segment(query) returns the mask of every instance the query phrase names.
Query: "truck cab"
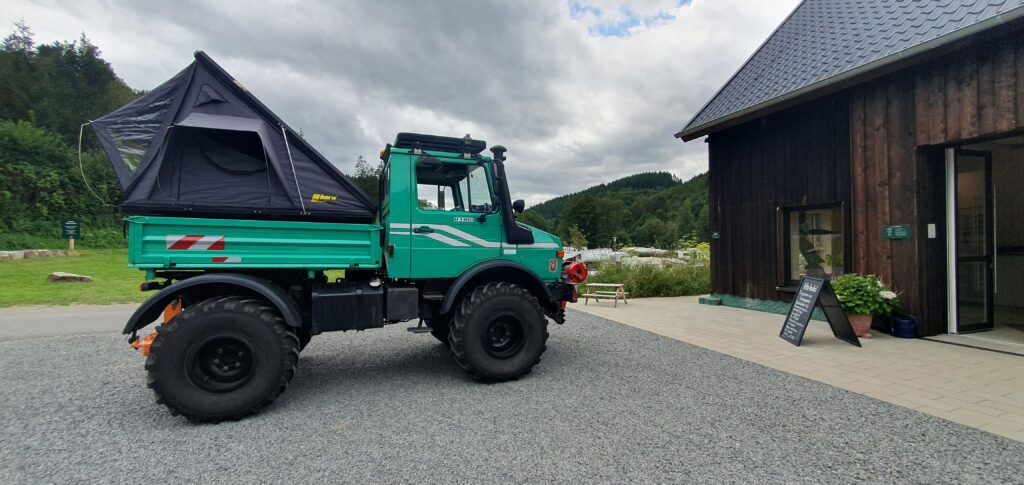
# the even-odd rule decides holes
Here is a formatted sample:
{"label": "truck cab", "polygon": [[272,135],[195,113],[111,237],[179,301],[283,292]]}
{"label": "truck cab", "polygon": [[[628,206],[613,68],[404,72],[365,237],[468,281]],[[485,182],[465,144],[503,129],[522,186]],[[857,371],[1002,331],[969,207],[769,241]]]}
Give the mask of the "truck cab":
{"label": "truck cab", "polygon": [[515,215],[523,209],[514,207],[519,202],[509,200],[502,161],[481,154],[483,143],[469,138],[458,139],[402,133],[382,153],[383,167],[381,181],[380,221],[383,227],[386,267],[389,278],[414,279],[452,278],[485,261],[506,261],[524,265],[545,281],[559,281],[561,274],[561,243],[555,236],[515,221]]}

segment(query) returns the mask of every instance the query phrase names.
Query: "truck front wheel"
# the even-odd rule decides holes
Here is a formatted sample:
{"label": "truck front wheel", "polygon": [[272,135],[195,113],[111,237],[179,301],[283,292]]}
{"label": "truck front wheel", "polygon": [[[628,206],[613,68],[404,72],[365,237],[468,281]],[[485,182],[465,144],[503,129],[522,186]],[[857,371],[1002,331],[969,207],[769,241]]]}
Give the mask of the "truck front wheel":
{"label": "truck front wheel", "polygon": [[541,354],[545,351],[547,338],[547,322],[543,310],[535,298],[525,288],[509,283],[490,283],[475,289],[463,299],[453,317],[449,337],[449,344],[458,364],[476,380],[490,382],[511,380],[526,374],[539,362]]}
{"label": "truck front wheel", "polygon": [[226,297],[207,300],[188,308],[158,330],[145,365],[148,375],[148,386],[153,389],[158,404],[165,404],[173,414],[180,414],[195,422],[215,422],[239,419],[254,413],[270,403],[284,391],[295,372],[300,344],[297,336],[286,327],[279,313],[261,301],[236,297]]}

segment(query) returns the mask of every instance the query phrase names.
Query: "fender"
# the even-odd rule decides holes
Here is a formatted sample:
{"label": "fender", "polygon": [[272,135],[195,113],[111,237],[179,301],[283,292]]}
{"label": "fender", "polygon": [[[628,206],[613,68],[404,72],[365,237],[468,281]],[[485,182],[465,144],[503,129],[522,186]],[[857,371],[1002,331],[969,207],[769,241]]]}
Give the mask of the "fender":
{"label": "fender", "polygon": [[280,312],[287,325],[298,328],[302,325],[301,314],[295,301],[279,286],[268,280],[248,275],[225,273],[223,274],[206,274],[179,281],[168,286],[144,302],[134,313],[124,327],[123,334],[129,334],[148,325],[159,317],[165,307],[180,294],[200,291],[205,287],[218,287],[217,294],[224,294],[223,288],[232,287],[256,294],[264,298]]}
{"label": "fender", "polygon": [[537,297],[542,307],[547,307],[550,303],[550,296],[543,281],[537,274],[527,267],[515,262],[503,260],[491,260],[476,265],[467,270],[451,284],[445,293],[440,313],[445,314],[450,311],[460,293],[471,281],[487,272],[501,271],[506,272],[507,278],[488,278],[488,281],[501,280],[520,284]]}

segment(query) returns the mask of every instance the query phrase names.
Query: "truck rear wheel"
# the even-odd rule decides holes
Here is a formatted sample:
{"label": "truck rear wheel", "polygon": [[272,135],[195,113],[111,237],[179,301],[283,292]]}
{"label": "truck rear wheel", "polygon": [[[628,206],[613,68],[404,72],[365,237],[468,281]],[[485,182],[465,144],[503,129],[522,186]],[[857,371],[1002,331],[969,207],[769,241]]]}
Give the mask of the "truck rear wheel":
{"label": "truck rear wheel", "polygon": [[464,298],[452,319],[449,343],[456,360],[474,379],[486,382],[495,382],[515,379],[530,372],[546,348],[547,334],[547,321],[537,300],[525,288],[509,283],[489,283],[474,290]]}
{"label": "truck rear wheel", "polygon": [[279,313],[260,301],[235,296],[208,300],[188,308],[158,330],[145,365],[148,375],[148,386],[154,391],[157,403],[166,405],[172,414],[184,416],[194,422],[214,422],[239,419],[252,414],[269,404],[284,391],[295,373],[299,349],[298,337],[286,327]]}

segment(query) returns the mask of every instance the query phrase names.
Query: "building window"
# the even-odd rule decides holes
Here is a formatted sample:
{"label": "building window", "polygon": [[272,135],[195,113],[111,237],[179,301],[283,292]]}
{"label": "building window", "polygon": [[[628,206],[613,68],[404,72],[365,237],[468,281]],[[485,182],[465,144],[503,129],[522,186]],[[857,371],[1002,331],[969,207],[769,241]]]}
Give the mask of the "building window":
{"label": "building window", "polygon": [[843,209],[837,205],[830,207],[800,207],[787,209],[785,213],[785,249],[787,269],[786,274],[788,284],[795,284],[802,276],[821,277],[833,277],[845,273],[845,256],[846,242],[844,226]]}

